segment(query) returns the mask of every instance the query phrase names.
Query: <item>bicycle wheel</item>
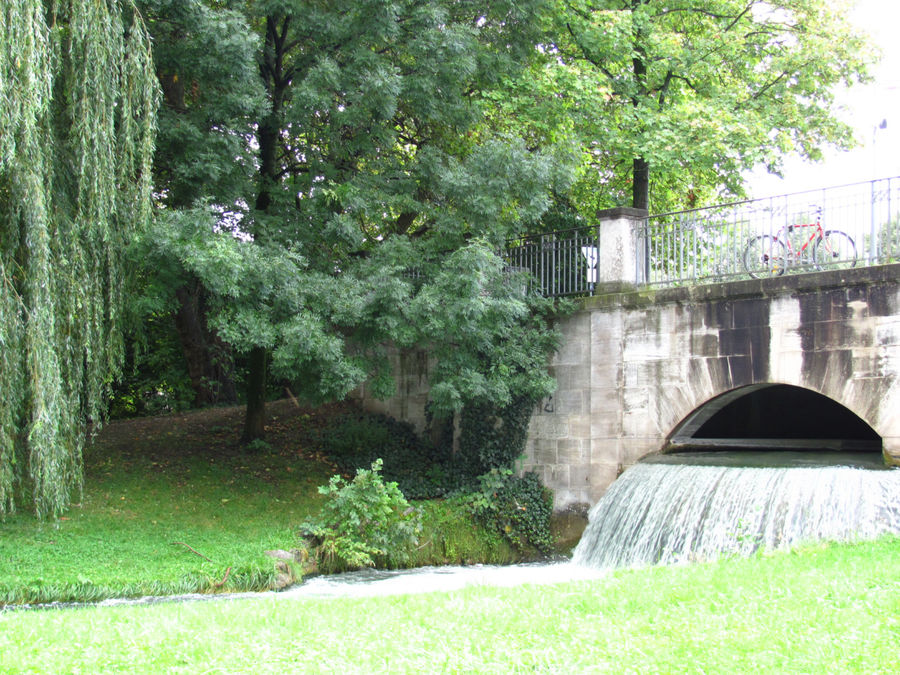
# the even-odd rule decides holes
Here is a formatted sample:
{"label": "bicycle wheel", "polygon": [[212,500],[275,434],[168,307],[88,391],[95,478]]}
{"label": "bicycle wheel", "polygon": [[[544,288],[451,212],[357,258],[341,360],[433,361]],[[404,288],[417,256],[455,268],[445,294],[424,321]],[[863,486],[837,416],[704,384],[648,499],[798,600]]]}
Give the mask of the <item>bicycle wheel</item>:
{"label": "bicycle wheel", "polygon": [[853,239],[845,233],[837,230],[825,231],[823,236],[816,241],[813,253],[814,262],[817,269],[823,270],[838,269],[844,269],[854,267],[857,261],[857,253]]}
{"label": "bicycle wheel", "polygon": [[783,275],[785,267],[785,247],[783,243],[771,235],[760,235],[751,239],[746,246],[743,257],[744,268],[752,278],[761,278]]}

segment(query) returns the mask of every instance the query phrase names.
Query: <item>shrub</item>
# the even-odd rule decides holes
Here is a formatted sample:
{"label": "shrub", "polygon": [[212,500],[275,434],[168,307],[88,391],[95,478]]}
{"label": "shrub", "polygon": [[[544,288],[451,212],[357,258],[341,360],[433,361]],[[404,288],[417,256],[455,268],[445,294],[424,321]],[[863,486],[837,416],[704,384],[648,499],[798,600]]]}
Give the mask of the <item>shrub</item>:
{"label": "shrub", "polygon": [[344,474],[351,474],[361,467],[370,466],[378,457],[383,460],[383,477],[387,480],[396,482],[405,496],[416,499],[442,496],[459,485],[451,466],[449,449],[440,449],[419,437],[411,425],[380,414],[359,412],[342,415],[319,434],[319,444],[323,452]]}
{"label": "shrub", "polygon": [[519,478],[510,469],[493,469],[479,478],[480,489],[471,495],[471,507],[475,516],[487,526],[501,533],[522,553],[532,548],[544,553],[550,553],[554,544],[550,529],[550,519],[552,512],[552,493],[541,482],[535,473],[529,471]]}
{"label": "shrub", "polygon": [[376,458],[369,469],[359,469],[354,479],[348,483],[339,476],[333,476],[326,486],[320,486],[319,492],[328,497],[318,517],[307,521],[301,527],[301,532],[320,569],[330,572],[374,566],[399,566],[407,561],[420,529],[420,513],[410,506],[395,482],[384,482],[381,477],[382,461]]}

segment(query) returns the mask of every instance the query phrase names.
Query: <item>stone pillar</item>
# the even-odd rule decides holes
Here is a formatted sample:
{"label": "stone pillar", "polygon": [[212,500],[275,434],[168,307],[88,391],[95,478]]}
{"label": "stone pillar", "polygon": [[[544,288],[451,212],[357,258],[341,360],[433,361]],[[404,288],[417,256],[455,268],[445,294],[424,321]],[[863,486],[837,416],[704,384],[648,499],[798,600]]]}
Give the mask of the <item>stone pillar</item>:
{"label": "stone pillar", "polygon": [[627,207],[612,208],[598,211],[599,224],[598,228],[599,248],[597,283],[600,290],[605,287],[612,290],[643,283],[647,277],[647,262],[646,243],[640,235],[646,218],[648,214],[646,210]]}

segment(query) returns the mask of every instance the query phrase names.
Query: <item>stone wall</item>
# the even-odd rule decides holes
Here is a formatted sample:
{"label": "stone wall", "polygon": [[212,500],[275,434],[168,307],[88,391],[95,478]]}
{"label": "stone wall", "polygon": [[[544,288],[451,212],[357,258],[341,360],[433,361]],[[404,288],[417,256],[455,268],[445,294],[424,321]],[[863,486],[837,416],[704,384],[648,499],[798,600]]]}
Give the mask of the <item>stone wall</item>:
{"label": "stone wall", "polygon": [[394,418],[411,423],[420,435],[427,431],[425,410],[429,392],[428,374],[431,363],[427,352],[421,349],[405,350],[391,349],[388,354],[396,384],[396,394],[385,401],[374,397],[366,384],[351,393],[351,398],[355,399],[367,410],[388,415]]}
{"label": "stone wall", "polygon": [[[605,292],[584,300],[580,309],[562,323],[563,344],[550,365],[559,389],[536,407],[530,426],[524,470],[536,471],[554,492],[556,510],[593,505],[622,470],[648,454],[663,451],[670,439],[712,399],[743,387],[767,383],[799,386],[823,394],[857,414],[882,437],[886,460],[900,464],[900,264],[672,289]],[[399,393],[385,402],[374,399],[364,386],[356,395],[366,407],[412,423],[421,432],[426,430],[425,407],[428,397],[428,357],[422,350],[393,353]]]}

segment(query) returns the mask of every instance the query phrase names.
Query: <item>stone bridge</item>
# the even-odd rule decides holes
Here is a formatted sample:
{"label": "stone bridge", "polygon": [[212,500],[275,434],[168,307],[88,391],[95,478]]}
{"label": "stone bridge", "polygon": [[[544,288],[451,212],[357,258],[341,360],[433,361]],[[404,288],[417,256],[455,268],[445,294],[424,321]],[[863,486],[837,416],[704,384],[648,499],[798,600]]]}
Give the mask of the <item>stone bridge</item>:
{"label": "stone bridge", "polygon": [[612,292],[585,299],[579,311],[562,323],[564,342],[550,365],[559,389],[537,409],[531,423],[525,469],[537,471],[555,494],[558,510],[576,504],[593,504],[622,470],[648,454],[719,443],[720,437],[733,438],[736,444],[766,445],[765,439],[786,439],[786,444],[838,450],[881,449],[887,462],[900,464],[900,265],[894,264],[685,287]]}

